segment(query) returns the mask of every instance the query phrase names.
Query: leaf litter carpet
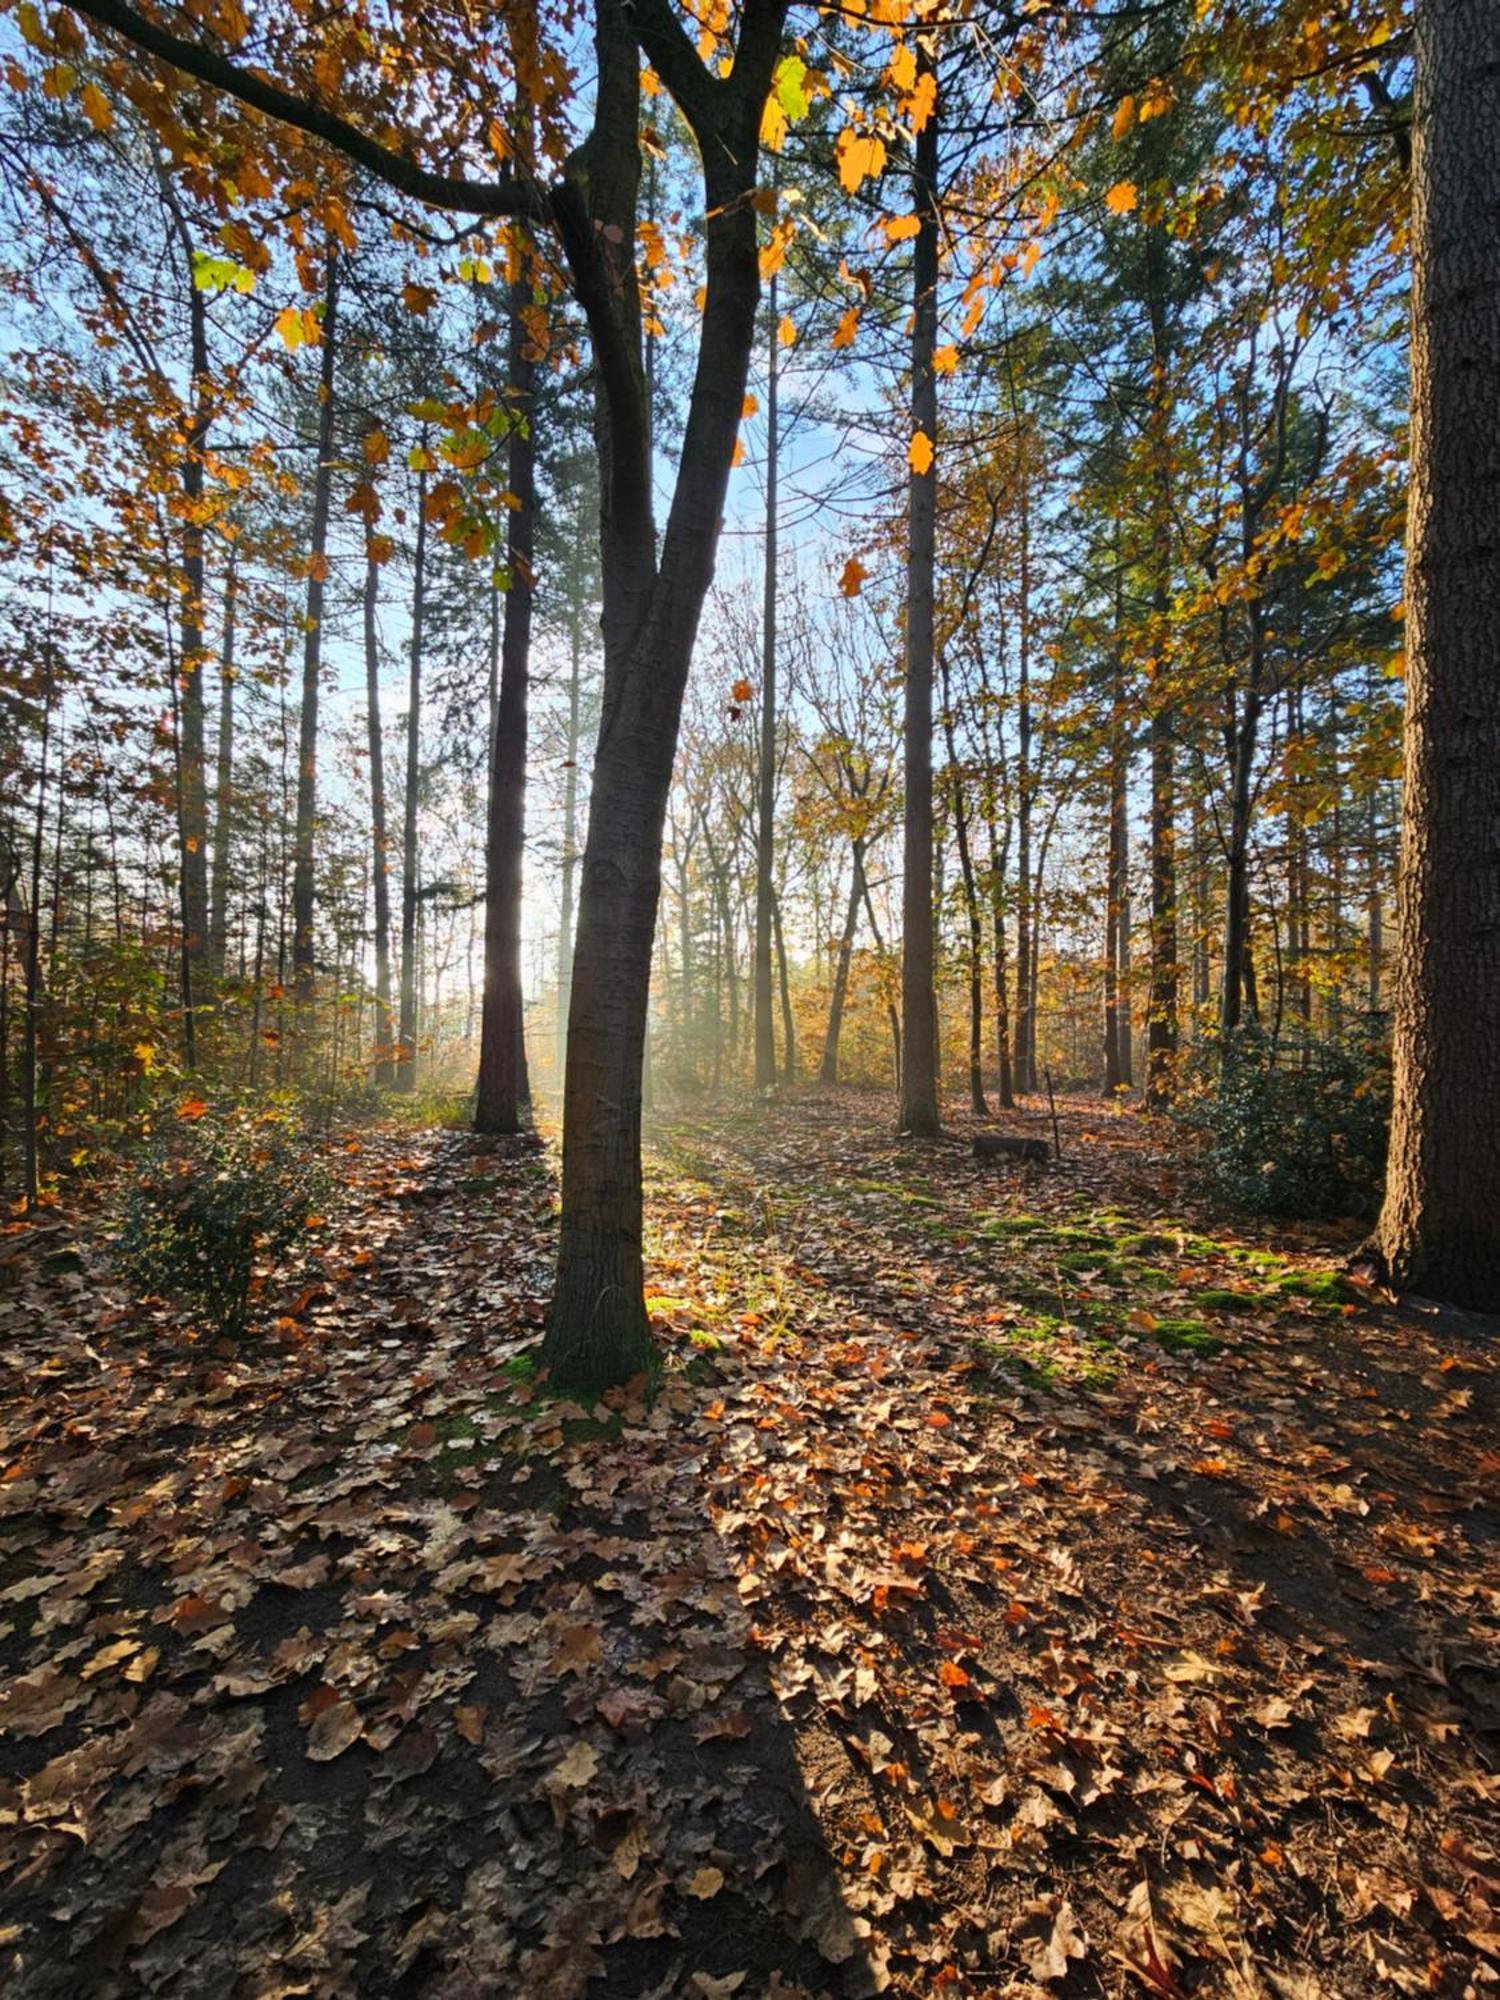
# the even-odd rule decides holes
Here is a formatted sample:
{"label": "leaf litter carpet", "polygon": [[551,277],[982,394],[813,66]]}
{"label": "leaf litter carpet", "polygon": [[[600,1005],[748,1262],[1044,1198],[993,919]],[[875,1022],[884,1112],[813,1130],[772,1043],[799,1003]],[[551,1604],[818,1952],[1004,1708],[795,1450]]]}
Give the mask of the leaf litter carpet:
{"label": "leaf litter carpet", "polygon": [[334,1154],[347,1196],[311,1269],[271,1275],[261,1331],[227,1354],[112,1286],[93,1227],[77,1220],[67,1255],[0,1257],[4,1412],[0,1530],[0,1986],[16,1995],[516,1995],[531,2000],[911,1995],[1486,1995],[1500,1987],[1500,1673],[1493,1323],[1390,1306],[1337,1278],[1338,1233],[1234,1225],[1196,1211],[1151,1125],[1078,1100],[1064,1111],[1064,1164],[1048,1171],[972,1163],[962,1140],[902,1146],[883,1100],[831,1092],[772,1109],[679,1118],[653,1142],[651,1278],[666,1367],[657,1398],[560,1405],[534,1378],[556,1208],[546,1157],[446,1133],[362,1132]]}

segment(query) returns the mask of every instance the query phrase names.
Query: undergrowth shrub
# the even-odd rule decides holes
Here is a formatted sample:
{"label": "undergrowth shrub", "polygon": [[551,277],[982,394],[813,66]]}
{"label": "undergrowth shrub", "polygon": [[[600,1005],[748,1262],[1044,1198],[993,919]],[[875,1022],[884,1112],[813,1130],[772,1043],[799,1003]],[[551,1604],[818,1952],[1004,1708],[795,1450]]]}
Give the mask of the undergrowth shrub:
{"label": "undergrowth shrub", "polygon": [[1195,1163],[1214,1195],[1259,1214],[1294,1217],[1369,1217],[1379,1208],[1390,1122],[1390,1075],[1383,1050],[1361,1039],[1321,1039],[1291,1048],[1280,1047],[1262,1031],[1247,1028],[1204,1060],[1179,1109],[1179,1121],[1200,1136]]}
{"label": "undergrowth shrub", "polygon": [[172,1135],[139,1170],[127,1193],[115,1245],[118,1268],[136,1288],[179,1301],[200,1312],[220,1336],[233,1337],[243,1333],[251,1311],[257,1262],[279,1256],[318,1225],[330,1191],[329,1177],[305,1139],[283,1122],[233,1117],[220,1121],[203,1120]]}

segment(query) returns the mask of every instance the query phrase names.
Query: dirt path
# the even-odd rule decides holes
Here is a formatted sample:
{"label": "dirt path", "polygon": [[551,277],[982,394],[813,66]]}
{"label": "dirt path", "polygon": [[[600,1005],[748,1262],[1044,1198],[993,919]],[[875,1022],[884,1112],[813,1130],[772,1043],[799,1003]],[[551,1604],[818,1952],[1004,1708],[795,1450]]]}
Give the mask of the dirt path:
{"label": "dirt path", "polygon": [[19,1994],[520,1994],[537,2000],[819,1995],[1483,1993],[1500,1981],[1500,1658],[1493,1352],[1481,1327],[1381,1309],[1346,1294],[1317,1235],[1228,1232],[1189,1212],[1148,1131],[1097,1106],[1068,1109],[1062,1171],[978,1168],[960,1144],[899,1148],[878,1102],[840,1095],[669,1125],[654,1146],[653,1298],[670,1364],[657,1402],[587,1412],[547,1401],[531,1378],[554,1223],[546,1163],[451,1135],[370,1135],[341,1157],[350,1199],[316,1282],[291,1281],[267,1332],[226,1360],[109,1292],[85,1240],[81,1271],[21,1272],[0,1297],[6,1392],[0,1516],[1,1945]]}

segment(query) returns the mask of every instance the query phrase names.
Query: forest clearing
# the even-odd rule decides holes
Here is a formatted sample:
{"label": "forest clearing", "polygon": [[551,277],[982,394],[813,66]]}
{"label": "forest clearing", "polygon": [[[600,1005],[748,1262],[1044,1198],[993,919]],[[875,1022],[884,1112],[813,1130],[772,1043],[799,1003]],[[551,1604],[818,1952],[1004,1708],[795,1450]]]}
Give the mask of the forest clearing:
{"label": "forest clearing", "polygon": [[1064,1165],[997,1177],[955,1142],[937,1152],[893,1140],[882,1101],[823,1094],[777,1113],[672,1123],[650,1147],[652,1305],[667,1364],[656,1402],[616,1393],[591,1410],[534,1394],[556,1213],[544,1156],[459,1134],[373,1132],[341,1156],[350,1205],[328,1247],[276,1279],[268,1337],[215,1364],[163,1313],[130,1306],[77,1237],[78,1265],[2,1304],[8,1380],[23,1409],[5,1501],[5,1793],[17,1871],[8,1898],[18,1994],[203,1991],[204,1966],[236,1993],[798,1994],[1045,1990],[1337,1994],[1485,1990],[1494,1951],[1497,1678],[1494,1382],[1483,1321],[1391,1309],[1336,1276],[1336,1246],[1307,1226],[1210,1237],[1140,1122],[1089,1102],[1064,1107]]}
{"label": "forest clearing", "polygon": [[0,0],[0,1988],[25,2000],[517,1996],[517,2000],[1371,2000],[1500,1990],[1500,139],[1500,0],[122,0]]}

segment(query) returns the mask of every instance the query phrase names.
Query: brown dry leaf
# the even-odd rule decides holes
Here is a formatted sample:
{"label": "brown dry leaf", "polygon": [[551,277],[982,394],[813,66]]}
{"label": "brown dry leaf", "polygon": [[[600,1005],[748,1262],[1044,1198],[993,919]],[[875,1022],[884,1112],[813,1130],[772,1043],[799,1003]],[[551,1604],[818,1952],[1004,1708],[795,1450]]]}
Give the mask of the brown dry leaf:
{"label": "brown dry leaf", "polygon": [[717,1896],[724,1885],[725,1877],[718,1867],[706,1866],[698,1869],[685,1886],[686,1893],[701,1901],[707,1901]]}
{"label": "brown dry leaf", "polygon": [[311,1761],[326,1762],[338,1757],[360,1738],[364,1730],[363,1719],[354,1704],[346,1700],[335,1700],[315,1716],[307,1732],[305,1754]]}

